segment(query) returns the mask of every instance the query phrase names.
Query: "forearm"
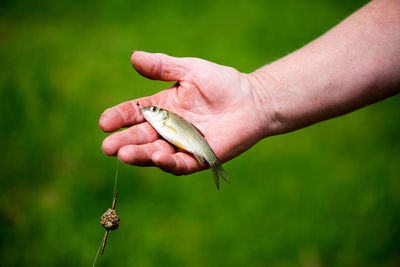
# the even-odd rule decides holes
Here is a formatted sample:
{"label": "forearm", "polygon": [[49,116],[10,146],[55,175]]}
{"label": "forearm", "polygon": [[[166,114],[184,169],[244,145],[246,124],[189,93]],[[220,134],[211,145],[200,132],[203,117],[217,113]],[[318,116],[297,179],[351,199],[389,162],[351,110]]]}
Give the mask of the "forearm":
{"label": "forearm", "polygon": [[400,0],[379,0],[371,2],[349,17],[321,37],[293,53],[279,60],[257,70],[250,75],[268,119],[264,136],[287,132],[346,113],[400,92]]}

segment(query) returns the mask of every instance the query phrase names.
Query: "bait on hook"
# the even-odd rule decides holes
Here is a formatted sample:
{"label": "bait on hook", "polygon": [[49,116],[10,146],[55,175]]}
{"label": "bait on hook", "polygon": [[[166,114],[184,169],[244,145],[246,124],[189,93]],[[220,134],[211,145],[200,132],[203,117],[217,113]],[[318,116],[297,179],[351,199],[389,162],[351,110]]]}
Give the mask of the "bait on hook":
{"label": "bait on hook", "polygon": [[114,196],[112,204],[112,207],[107,210],[100,218],[100,222],[102,225],[106,230],[104,237],[97,252],[92,266],[94,267],[96,263],[97,259],[100,249],[101,247],[101,254],[103,255],[108,236],[110,230],[114,230],[117,229],[120,221],[120,219],[115,209],[118,194],[118,190],[116,188],[117,184],[118,172],[119,165],[119,161],[117,158],[117,163],[116,170],[114,186]]}
{"label": "bait on hook", "polygon": [[118,190],[116,190],[111,209],[110,208],[101,216],[101,220],[100,221],[102,225],[106,230],[105,235],[103,240],[101,254],[103,254],[108,236],[110,230],[114,230],[118,228],[119,221],[120,221],[119,217],[116,212],[115,208],[118,192]]}

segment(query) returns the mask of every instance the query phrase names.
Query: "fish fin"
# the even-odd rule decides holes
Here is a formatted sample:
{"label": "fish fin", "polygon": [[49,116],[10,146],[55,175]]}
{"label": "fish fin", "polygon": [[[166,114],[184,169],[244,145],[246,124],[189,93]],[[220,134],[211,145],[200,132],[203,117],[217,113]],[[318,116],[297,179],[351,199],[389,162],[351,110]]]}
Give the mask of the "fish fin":
{"label": "fish fin", "polygon": [[167,113],[167,118],[163,121],[163,125],[169,129],[170,130],[174,132],[175,133],[179,132],[177,130],[177,129],[172,126],[167,124],[167,123],[170,118],[169,113]]}
{"label": "fish fin", "polygon": [[187,151],[186,147],[181,144],[181,143],[174,141],[173,144],[177,147]]}
{"label": "fish fin", "polygon": [[212,172],[214,177],[214,181],[216,185],[218,192],[219,190],[219,177],[218,172],[216,168],[212,168]]}
{"label": "fish fin", "polygon": [[196,125],[191,124],[203,137],[205,137],[201,130],[195,126]]}
{"label": "fish fin", "polygon": [[225,171],[220,163],[218,162],[213,168],[217,169],[216,170],[223,179],[229,184],[230,184],[230,181]]}
{"label": "fish fin", "polygon": [[164,123],[164,126],[167,127],[167,128],[175,133],[179,132],[177,130],[177,129],[171,126]]}
{"label": "fish fin", "polygon": [[220,163],[218,163],[216,167],[218,171],[219,175],[221,175],[222,179],[224,179],[226,183],[227,182],[229,185],[231,182],[231,180],[230,182],[227,174],[226,176],[226,173],[224,169]]}
{"label": "fish fin", "polygon": [[194,155],[196,159],[200,164],[202,166],[204,166],[205,161],[204,161],[203,157],[197,154],[194,154]]}

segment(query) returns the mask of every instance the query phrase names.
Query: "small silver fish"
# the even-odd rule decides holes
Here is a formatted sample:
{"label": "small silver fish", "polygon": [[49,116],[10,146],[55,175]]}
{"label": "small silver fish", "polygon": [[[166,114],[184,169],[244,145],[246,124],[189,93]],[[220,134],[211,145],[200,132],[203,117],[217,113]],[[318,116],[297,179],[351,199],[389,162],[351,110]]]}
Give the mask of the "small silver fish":
{"label": "small silver fish", "polygon": [[204,166],[204,159],[206,160],[211,168],[218,191],[219,189],[219,174],[227,183],[231,183],[215,154],[203,136],[195,126],[188,122],[180,116],[170,111],[158,107],[152,106],[142,107],[137,101],[137,104],[143,116],[162,137],[177,147],[178,147],[192,153],[200,164]]}

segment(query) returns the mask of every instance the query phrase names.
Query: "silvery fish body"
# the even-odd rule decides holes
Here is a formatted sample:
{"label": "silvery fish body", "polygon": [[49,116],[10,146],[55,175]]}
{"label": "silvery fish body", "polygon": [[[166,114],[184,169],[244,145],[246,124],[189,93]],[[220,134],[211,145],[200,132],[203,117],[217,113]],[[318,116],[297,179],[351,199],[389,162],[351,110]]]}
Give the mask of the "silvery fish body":
{"label": "silvery fish body", "polygon": [[213,173],[215,184],[219,190],[219,174],[226,182],[230,182],[225,172],[213,151],[199,130],[180,116],[172,112],[155,106],[141,107],[139,103],[137,103],[143,116],[162,137],[174,145],[189,152],[193,153],[202,166],[204,163],[204,159],[207,161],[211,168]]}

